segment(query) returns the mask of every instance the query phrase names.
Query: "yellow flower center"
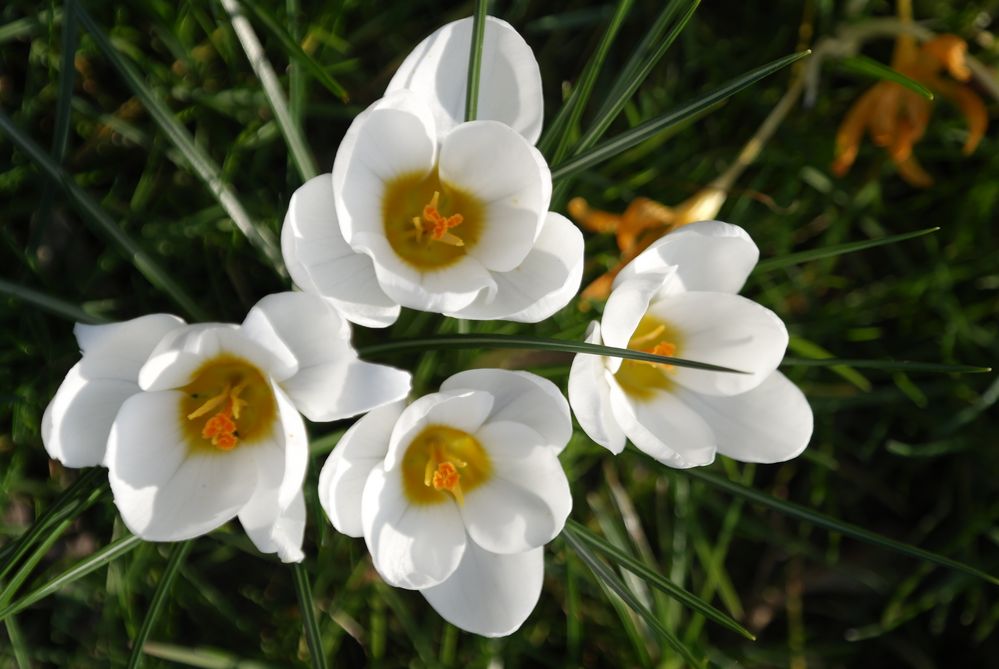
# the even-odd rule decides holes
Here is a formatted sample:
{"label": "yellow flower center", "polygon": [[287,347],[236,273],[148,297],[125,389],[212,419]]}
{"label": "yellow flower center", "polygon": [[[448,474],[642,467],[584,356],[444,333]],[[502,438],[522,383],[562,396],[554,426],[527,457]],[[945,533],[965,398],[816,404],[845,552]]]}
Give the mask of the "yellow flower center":
{"label": "yellow flower center", "polygon": [[436,169],[428,175],[412,174],[400,176],[387,183],[382,202],[382,214],[385,233],[391,247],[406,263],[420,270],[430,270],[444,268],[458,261],[478,242],[483,222],[484,205],[474,196],[450,184],[441,181]]}
{"label": "yellow flower center", "polygon": [[256,441],[270,434],[276,417],[276,402],[268,382],[263,374],[251,363],[235,356],[222,355],[204,363],[193,375],[193,380],[181,390],[184,394],[179,407],[184,435],[190,448],[214,451],[230,451],[240,444]]}
{"label": "yellow flower center", "polygon": [[[634,399],[645,400],[652,398],[658,390],[671,391],[674,381],[669,377],[675,370],[674,365],[634,360],[624,360],[614,377],[624,392]],[[641,320],[626,348],[663,356],[675,356],[682,345],[682,336],[673,326],[647,314]]]}
{"label": "yellow flower center", "polygon": [[464,495],[482,484],[490,478],[492,471],[491,463],[486,452],[476,439],[466,432],[442,425],[429,425],[412,440],[403,455],[401,467],[404,493],[411,503],[419,505],[439,504],[453,498],[459,505],[464,503]]}

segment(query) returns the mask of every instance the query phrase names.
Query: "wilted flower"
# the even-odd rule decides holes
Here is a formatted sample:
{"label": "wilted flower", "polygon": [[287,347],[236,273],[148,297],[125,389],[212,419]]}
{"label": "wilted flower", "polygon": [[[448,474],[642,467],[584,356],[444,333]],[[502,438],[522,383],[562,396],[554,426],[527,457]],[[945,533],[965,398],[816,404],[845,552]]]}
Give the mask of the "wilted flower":
{"label": "wilted flower", "polygon": [[[920,166],[913,153],[913,146],[923,137],[932,112],[932,102],[919,93],[892,81],[880,81],[863,94],[851,107],[838,130],[836,141],[836,155],[831,169],[840,177],[849,170],[857,156],[860,140],[866,129],[875,144],[886,149],[903,179],[914,186],[925,187],[932,184],[933,178]],[[898,37],[891,65],[893,69],[947,98],[958,106],[968,123],[969,129],[963,149],[965,155],[972,153],[983,137],[987,126],[987,112],[982,100],[966,83],[972,75],[965,61],[967,44],[955,35],[939,35],[917,47],[911,35],[903,34]],[[957,81],[949,80],[940,74],[945,70]]]}
{"label": "wilted flower", "polygon": [[758,259],[758,249],[742,228],[715,221],[693,223],[656,241],[618,274],[600,323],[592,322],[586,341],[703,362],[747,372],[738,374],[584,354],[575,357],[569,379],[569,401],[581,426],[593,440],[618,454],[627,440],[656,459],[673,467],[690,467],[712,463],[716,451],[745,462],[776,462],[794,457],[806,447],[812,431],[812,412],[801,391],[777,370],[789,339],[784,325],[773,312],[737,294]]}
{"label": "wilted flower", "polygon": [[376,410],[359,420],[344,436],[321,471],[319,498],[335,528],[349,536],[364,538],[377,570],[390,585],[419,590],[442,617],[460,628],[485,636],[504,636],[518,629],[538,601],[543,577],[543,546],[561,531],[572,505],[568,482],[557,457],[571,436],[569,407],[553,383],[525,372],[482,369],[458,373],[443,383],[439,393],[424,396],[405,408],[401,403]]}
{"label": "wilted flower", "polygon": [[533,145],[540,132],[542,113],[540,71],[529,46],[507,23],[490,17],[486,25],[478,121],[463,123],[471,18],[448,24],[427,38],[406,58],[383,97],[356,118],[339,147],[332,173],[311,179],[293,195],[282,233],[282,248],[293,279],[302,289],[330,298],[349,320],[371,327],[392,324],[402,306],[471,319],[506,319],[532,323],[548,317],[574,297],[582,271],[582,236],[563,216],[548,211],[552,186],[549,167]]}
{"label": "wilted flower", "polygon": [[237,516],[257,548],[289,562],[301,560],[305,510],[301,489],[308,461],[308,441],[301,413],[313,421],[328,421],[351,416],[405,397],[410,388],[409,373],[359,360],[349,342],[350,326],[322,299],[302,293],[282,293],[264,297],[251,310],[241,325],[214,323],[188,325],[175,316],[155,314],[120,323],[96,326],[77,325],[75,332],[84,356],[66,377],[43,416],[42,437],[49,455],[72,467],[106,465],[115,502],[128,529],[146,540],[177,541],[205,534]]}

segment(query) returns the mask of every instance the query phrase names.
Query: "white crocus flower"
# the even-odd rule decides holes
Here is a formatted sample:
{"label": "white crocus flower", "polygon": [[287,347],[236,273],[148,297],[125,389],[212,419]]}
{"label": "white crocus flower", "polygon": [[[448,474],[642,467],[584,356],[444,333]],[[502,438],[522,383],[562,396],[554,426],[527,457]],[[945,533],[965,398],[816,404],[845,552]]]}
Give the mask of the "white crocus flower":
{"label": "white crocus flower", "polygon": [[332,173],[313,178],[294,193],[282,230],[282,250],[292,278],[300,288],[331,300],[347,319],[366,326],[383,327],[395,321],[402,306],[469,319],[504,319],[525,322],[539,322],[567,304],[577,291],[582,272],[583,240],[577,228],[561,215],[548,211],[552,187],[549,167],[533,145],[539,136],[543,112],[540,72],[530,48],[508,23],[489,17],[485,30],[478,121],[463,123],[471,18],[448,24],[423,41],[403,62],[385,95],[356,118],[338,149]]}
{"label": "white crocus flower", "polygon": [[241,325],[215,323],[188,325],[175,316],[155,314],[124,322],[97,326],[77,325],[75,332],[84,356],[67,375],[43,416],[42,439],[49,454],[69,467],[107,466],[115,502],[128,529],[149,541],[177,541],[205,534],[237,516],[260,551],[277,554],[286,562],[301,561],[305,513],[302,489],[308,458],[308,441],[301,413],[313,421],[328,421],[351,416],[405,397],[410,389],[409,373],[359,360],[349,341],[350,327],[325,300],[301,292],[266,296],[253,307]]}
{"label": "white crocus flower", "polygon": [[800,390],[777,370],[789,340],[784,324],[773,312],[737,294],[758,260],[758,249],[742,228],[715,221],[694,223],[658,240],[618,274],[600,323],[592,322],[586,341],[708,363],[748,372],[736,374],[582,354],[575,357],[569,379],[569,400],[580,425],[594,441],[619,454],[628,438],[641,450],[667,465],[682,468],[710,464],[718,452],[741,461],[769,463],[792,459],[806,447],[813,429],[812,411]]}
{"label": "white crocus flower", "polygon": [[377,570],[390,585],[419,590],[442,617],[462,629],[486,636],[504,636],[518,629],[537,603],[543,579],[543,546],[561,532],[572,503],[567,479],[557,457],[572,434],[568,405],[555,386],[545,379],[523,372],[483,369],[463,372],[449,378],[437,393],[425,396],[404,408],[401,403],[380,408],[363,417],[346,433],[322,469],[319,486],[319,499],[336,529],[350,536],[364,537]]}

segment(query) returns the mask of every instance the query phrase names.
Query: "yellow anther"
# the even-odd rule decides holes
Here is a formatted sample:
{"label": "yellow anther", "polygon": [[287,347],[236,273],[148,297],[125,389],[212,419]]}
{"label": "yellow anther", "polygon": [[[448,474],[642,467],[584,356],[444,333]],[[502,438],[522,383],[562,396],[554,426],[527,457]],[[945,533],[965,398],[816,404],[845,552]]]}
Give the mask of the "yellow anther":
{"label": "yellow anther", "polygon": [[227,384],[220,393],[206,401],[194,411],[187,415],[188,420],[194,420],[202,417],[222,406],[222,408],[207,420],[201,432],[203,438],[211,441],[212,445],[224,450],[230,450],[238,444],[238,428],[235,421],[239,419],[242,409],[247,406],[248,402],[239,396],[245,390],[249,382],[245,379],[234,388]]}

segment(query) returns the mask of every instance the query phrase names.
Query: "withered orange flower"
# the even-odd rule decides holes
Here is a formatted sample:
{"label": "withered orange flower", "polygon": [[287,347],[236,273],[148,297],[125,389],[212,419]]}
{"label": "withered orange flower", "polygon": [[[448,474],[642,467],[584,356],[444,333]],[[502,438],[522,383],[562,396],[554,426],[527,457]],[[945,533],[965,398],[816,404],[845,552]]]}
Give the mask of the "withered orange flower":
{"label": "withered orange flower", "polygon": [[[851,107],[839,128],[836,139],[836,154],[831,170],[838,176],[844,175],[855,161],[863,132],[867,130],[875,144],[886,149],[903,179],[915,187],[928,187],[934,180],[920,165],[913,154],[913,146],[923,137],[932,112],[932,102],[917,92],[891,81],[881,81],[865,92]],[[969,130],[963,149],[965,155],[972,154],[984,135],[988,121],[984,101],[965,83],[972,77],[966,61],[967,43],[955,35],[944,34],[927,41],[917,47],[912,35],[899,35],[891,63],[892,68],[956,104],[967,121]],[[942,76],[945,70],[953,79]]]}
{"label": "withered orange flower", "polygon": [[726,198],[725,190],[712,186],[707,186],[676,207],[670,207],[651,199],[643,197],[635,198],[621,215],[590,208],[586,200],[580,197],[573,198],[568,204],[568,213],[583,229],[597,233],[614,233],[621,254],[619,263],[587,286],[580,295],[580,307],[585,310],[589,308],[590,301],[607,299],[613,282],[619,271],[654,241],[669,232],[696,221],[712,219],[718,212]]}

